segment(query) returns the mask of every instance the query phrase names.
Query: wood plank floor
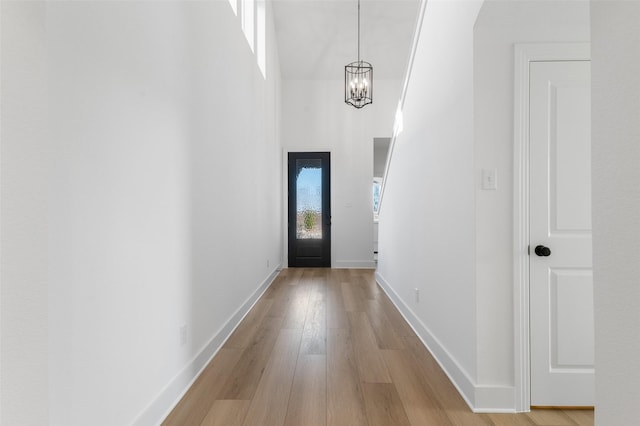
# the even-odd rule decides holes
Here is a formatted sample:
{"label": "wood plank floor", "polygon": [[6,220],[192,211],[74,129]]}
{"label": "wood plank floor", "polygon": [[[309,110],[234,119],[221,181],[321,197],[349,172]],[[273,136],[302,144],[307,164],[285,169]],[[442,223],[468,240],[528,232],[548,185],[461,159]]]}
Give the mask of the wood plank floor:
{"label": "wood plank floor", "polygon": [[283,270],[164,422],[165,426],[216,425],[296,426],[414,425],[506,426],[511,425],[536,426],[593,426],[593,410],[537,410],[523,414],[473,414],[447,377],[375,281],[372,270],[343,270],[298,268]]}

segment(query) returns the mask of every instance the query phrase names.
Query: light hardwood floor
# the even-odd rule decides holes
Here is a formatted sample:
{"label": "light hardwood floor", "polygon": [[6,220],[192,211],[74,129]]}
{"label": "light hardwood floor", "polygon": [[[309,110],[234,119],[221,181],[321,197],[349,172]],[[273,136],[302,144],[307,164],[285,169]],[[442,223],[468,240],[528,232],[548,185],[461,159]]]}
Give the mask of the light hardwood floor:
{"label": "light hardwood floor", "polygon": [[578,426],[593,425],[593,410],[537,410],[524,414],[473,414],[438,365],[375,281],[372,270],[299,269],[284,269],[260,299],[165,421],[163,425],[215,425],[298,426],[331,425],[347,426],[364,425],[398,426],[405,425],[421,426],[470,425],[500,426],[515,425]]}

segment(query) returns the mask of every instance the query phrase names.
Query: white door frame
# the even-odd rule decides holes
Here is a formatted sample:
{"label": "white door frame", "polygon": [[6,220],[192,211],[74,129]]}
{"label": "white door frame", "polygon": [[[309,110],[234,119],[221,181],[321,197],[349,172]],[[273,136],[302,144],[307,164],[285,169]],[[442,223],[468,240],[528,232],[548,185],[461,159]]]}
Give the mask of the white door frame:
{"label": "white door frame", "polygon": [[513,218],[514,230],[513,262],[514,284],[514,341],[515,407],[517,412],[530,411],[530,339],[529,316],[530,303],[529,296],[529,259],[528,248],[530,240],[529,231],[529,80],[529,62],[548,61],[590,60],[590,43],[546,43],[542,44],[515,44],[514,105],[514,202]]}

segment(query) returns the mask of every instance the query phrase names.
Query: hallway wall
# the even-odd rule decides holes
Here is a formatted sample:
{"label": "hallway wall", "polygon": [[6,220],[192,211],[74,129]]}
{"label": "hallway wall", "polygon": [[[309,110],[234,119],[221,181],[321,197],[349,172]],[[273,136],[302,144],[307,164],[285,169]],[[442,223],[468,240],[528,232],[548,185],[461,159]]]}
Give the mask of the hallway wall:
{"label": "hallway wall", "polygon": [[374,80],[374,103],[358,110],[344,103],[344,80],[287,80],[283,81],[282,101],[283,105],[283,149],[291,151],[331,151],[332,183],[332,266],[336,268],[375,268],[373,257],[373,209],[372,190],[374,137],[390,137],[402,82],[398,80]]}
{"label": "hallway wall", "polygon": [[34,1],[18,3],[1,1],[0,6],[0,87],[1,91],[0,124],[0,425],[45,425],[48,419],[48,339],[47,260],[48,250],[46,209],[47,205],[47,168],[51,155],[45,141],[47,133],[46,112],[46,95],[45,9],[43,3]]}
{"label": "hallway wall", "polygon": [[630,426],[638,424],[638,402],[640,398],[640,316],[637,311],[640,304],[640,184],[640,123],[637,118],[640,108],[640,58],[637,54],[640,49],[640,30],[637,24],[640,19],[640,3],[625,1],[591,1],[592,54],[592,151],[594,275],[596,362],[596,404],[595,417],[596,425],[611,425]]}
{"label": "hallway wall", "polygon": [[[513,274],[513,217],[514,73],[514,44],[522,43],[588,42],[590,38],[589,1],[526,1],[492,0],[484,3],[474,27],[474,61],[475,215],[476,227],[475,252],[477,300],[478,354],[478,383],[496,386],[514,386]],[[498,190],[481,190],[482,169],[498,169]]]}
{"label": "hallway wall", "polygon": [[473,94],[473,26],[482,2],[432,2],[428,1],[403,109],[404,130],[396,139],[381,206],[379,224],[379,258],[377,278],[412,324],[414,328],[450,376],[470,405],[474,405],[477,349],[475,272],[474,263],[474,195]]}
{"label": "hallway wall", "polygon": [[267,80],[263,78],[229,2],[2,2],[2,87],[12,90],[3,94],[2,123],[2,404],[1,423],[72,425],[156,424],[171,407],[261,290],[266,287],[282,260],[280,177],[280,76],[272,22],[267,23]]}
{"label": "hallway wall", "polygon": [[[397,139],[380,215],[379,277],[396,294],[398,303],[404,310],[472,407],[481,411],[514,410],[513,249],[513,151],[514,43],[589,41],[589,3],[585,1],[493,1],[461,2],[456,5],[428,3],[404,110],[404,131]],[[498,188],[494,191],[481,190],[481,172],[485,169],[498,169]],[[416,303],[415,288],[420,291],[420,301]]]}

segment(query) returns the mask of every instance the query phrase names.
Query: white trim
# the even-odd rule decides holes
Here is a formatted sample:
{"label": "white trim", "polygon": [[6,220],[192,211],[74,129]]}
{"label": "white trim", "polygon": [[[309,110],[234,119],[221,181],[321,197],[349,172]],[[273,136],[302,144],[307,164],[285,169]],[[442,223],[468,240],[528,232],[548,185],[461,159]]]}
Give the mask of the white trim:
{"label": "white trim", "polygon": [[396,293],[391,286],[377,270],[375,276],[377,282],[425,346],[433,356],[470,408],[474,410],[475,390],[475,385],[468,373],[464,370],[450,353]]}
{"label": "white trim", "polygon": [[[427,0],[420,0],[420,5],[418,14],[416,20],[415,28],[412,45],[402,90],[396,113],[396,120],[400,117],[402,117],[402,112],[409,84],[411,78],[411,74],[419,40],[427,4]],[[394,122],[393,134],[389,146],[385,166],[385,170],[380,191],[380,197],[378,211],[378,215],[381,210],[383,202],[383,197],[392,158],[397,137],[401,128],[397,122]]]}
{"label": "white trim", "polygon": [[530,358],[529,335],[529,259],[528,251],[529,241],[529,68],[530,62],[549,61],[590,60],[590,43],[550,43],[548,44],[515,44],[514,97],[514,202],[513,209],[514,239],[513,243],[514,299],[514,340],[515,408],[517,412],[530,411]]}
{"label": "white trim", "polygon": [[[3,367],[2,354],[4,353],[2,349],[2,343],[4,339],[0,335],[0,374],[4,372]],[[0,273],[0,310],[2,306],[3,282],[2,278],[5,274]],[[1,117],[3,117],[2,112],[2,102],[0,102],[0,135],[4,134],[4,127],[2,123]],[[0,191],[0,212],[5,211],[2,209],[4,196]],[[2,68],[0,65],[0,93],[2,93]],[[4,386],[0,386],[0,402],[5,400],[2,396]],[[0,164],[4,164],[2,160],[2,154],[3,150],[0,141]],[[4,259],[2,247],[4,246],[4,243],[0,245],[0,259]],[[3,173],[0,173],[0,188],[4,188],[4,183],[2,180]],[[0,1],[0,23],[2,20],[2,1]],[[2,237],[4,234],[0,226],[0,241],[5,241]],[[0,403],[0,419],[3,419],[2,412],[2,403]],[[2,330],[2,315],[0,315],[0,330]],[[49,388],[51,388],[51,374],[49,374]],[[0,30],[0,46],[3,46],[1,33]],[[47,302],[49,301],[48,294],[47,296]],[[47,401],[51,401],[50,396]]]}
{"label": "white trim", "polygon": [[282,225],[283,241],[282,248],[283,252],[282,261],[283,268],[288,268],[288,202],[288,153],[291,152],[288,148],[283,148],[282,151],[282,216]]}
{"label": "white trim", "polygon": [[236,328],[272,283],[281,270],[279,264],[227,321],[221,328],[202,348],[192,359],[162,390],[159,394],[138,416],[132,424],[136,426],[149,425],[158,425],[165,419],[193,384]]}
{"label": "white trim", "polygon": [[399,297],[392,287],[377,270],[375,276],[377,282],[424,345],[431,354],[472,411],[478,413],[514,413],[514,386],[478,386],[439,340],[431,332],[404,301]]}
{"label": "white trim", "polygon": [[333,262],[333,268],[340,269],[376,269],[376,264],[374,260],[337,260]]}
{"label": "white trim", "polygon": [[476,413],[515,413],[514,402],[515,390],[513,386],[485,385],[475,385],[475,406],[472,410]]}

